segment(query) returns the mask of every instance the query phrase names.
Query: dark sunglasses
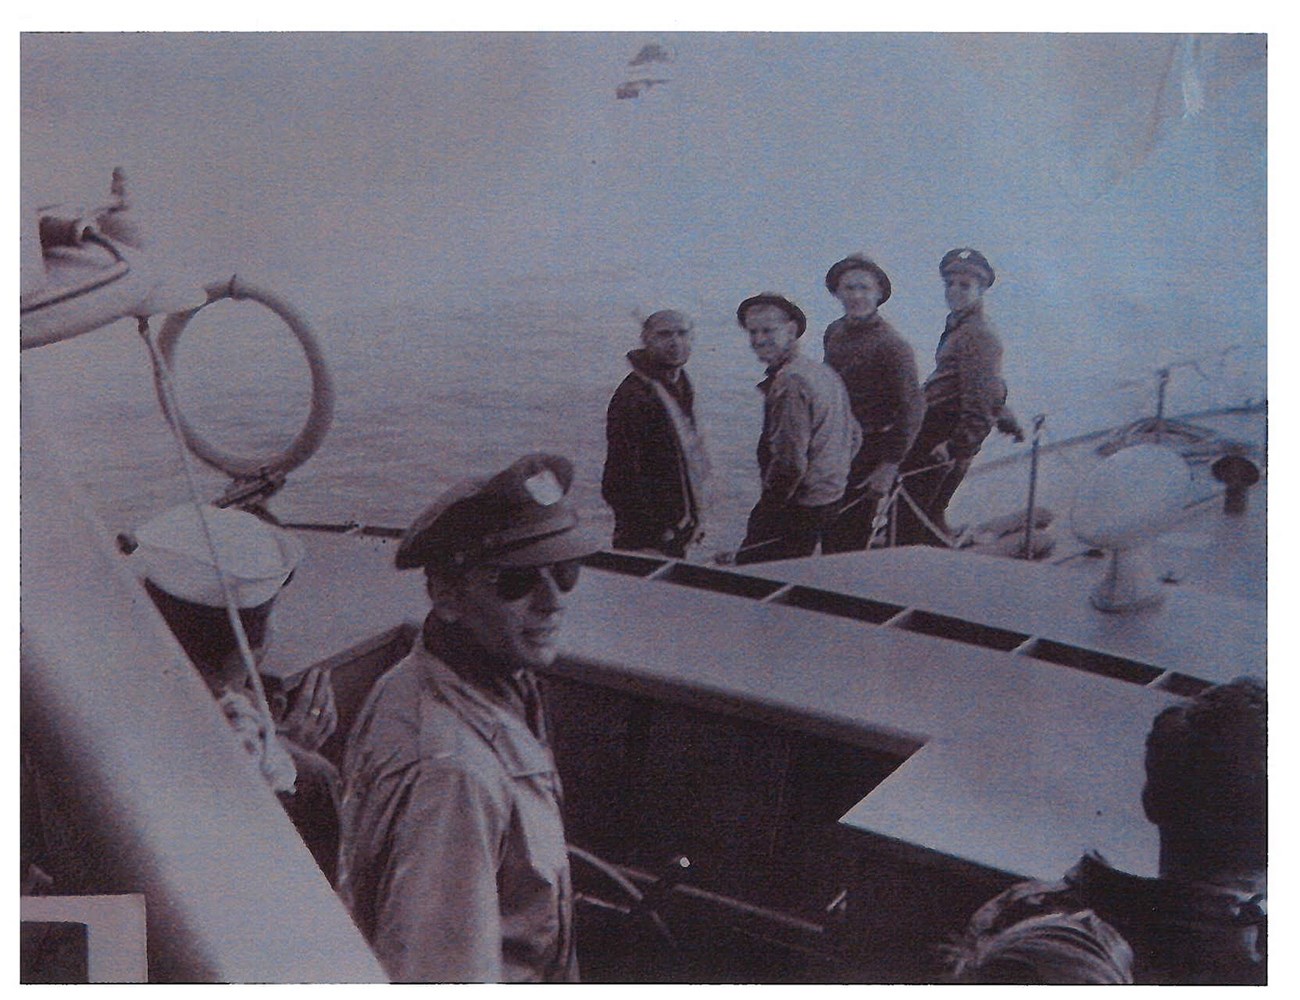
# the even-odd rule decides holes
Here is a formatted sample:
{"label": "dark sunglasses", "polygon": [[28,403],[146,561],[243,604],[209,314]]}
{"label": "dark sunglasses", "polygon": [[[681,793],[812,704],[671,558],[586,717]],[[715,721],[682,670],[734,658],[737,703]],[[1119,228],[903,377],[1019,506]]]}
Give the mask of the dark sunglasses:
{"label": "dark sunglasses", "polygon": [[539,585],[543,568],[549,571],[550,575],[556,586],[563,593],[571,592],[578,582],[580,567],[579,560],[570,560],[539,567],[507,568],[496,568],[493,582],[496,595],[501,599],[507,601],[518,600],[532,593]]}

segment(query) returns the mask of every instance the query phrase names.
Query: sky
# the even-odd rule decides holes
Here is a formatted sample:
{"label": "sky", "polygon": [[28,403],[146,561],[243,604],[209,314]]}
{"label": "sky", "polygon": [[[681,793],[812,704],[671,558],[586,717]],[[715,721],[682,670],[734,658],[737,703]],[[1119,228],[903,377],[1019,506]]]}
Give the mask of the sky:
{"label": "sky", "polygon": [[[1266,330],[1266,67],[1263,35],[861,34],[724,32],[444,33],[217,33],[27,34],[21,39],[21,176],[24,205],[103,198],[111,166],[121,165],[160,255],[199,274],[250,273],[321,308],[538,295],[605,297],[645,313],[669,299],[717,317],[754,289],[782,290],[804,304],[816,324],[838,314],[820,284],[827,265],[850,251],[865,250],[889,271],[896,293],[885,312],[924,358],[943,323],[936,260],[950,246],[977,245],[1003,276],[991,299],[1007,348],[1008,377],[1029,411],[1059,399],[1150,391],[1156,366],[1191,357],[1218,368],[1227,348],[1230,393],[1262,395]],[[630,100],[615,99],[616,86],[646,73],[669,80]],[[628,62],[648,42],[664,47],[672,61],[633,67]]]}
{"label": "sky", "polygon": [[[1180,37],[1091,39],[951,36],[768,36],[631,31],[572,35],[30,35],[17,42],[18,166],[23,206],[102,198],[112,165],[124,166],[161,258],[207,275],[229,269],[258,275],[291,294],[334,304],[540,293],[605,294],[636,306],[672,296],[717,314],[757,288],[776,288],[807,302],[815,322],[834,318],[834,304],[819,286],[827,265],[851,250],[866,250],[887,266],[896,294],[884,311],[923,355],[943,325],[935,264],[949,245],[979,245],[1000,271],[989,301],[1008,348],[1008,375],[1029,414],[1067,394],[1106,393],[1168,360],[1243,343],[1233,362],[1242,385],[1262,379],[1267,326],[1268,208],[1291,198],[1284,183],[1267,192],[1267,171],[1283,158],[1277,115],[1291,113],[1286,96],[1274,86],[1275,133],[1267,145],[1264,58],[1257,41],[1202,37],[1192,60],[1204,105],[1189,113]],[[615,100],[614,87],[633,76],[632,54],[652,40],[675,52],[666,83],[633,100]],[[1133,18],[1141,29],[1267,30],[1267,19],[1223,16],[1223,5],[1184,5],[1180,23]],[[104,21],[24,18],[24,28],[119,27],[119,11]],[[286,26],[248,13],[228,24],[215,16],[180,28]],[[1286,64],[1286,33],[1269,38],[1269,77]],[[985,8],[966,5],[950,27],[980,28]],[[120,27],[177,27],[174,12]],[[1088,29],[1128,27],[1122,12]],[[763,26],[802,27],[796,12]],[[528,13],[509,23],[537,27],[544,20]],[[674,10],[659,25],[690,22]],[[1044,23],[1022,14],[1011,26]]]}

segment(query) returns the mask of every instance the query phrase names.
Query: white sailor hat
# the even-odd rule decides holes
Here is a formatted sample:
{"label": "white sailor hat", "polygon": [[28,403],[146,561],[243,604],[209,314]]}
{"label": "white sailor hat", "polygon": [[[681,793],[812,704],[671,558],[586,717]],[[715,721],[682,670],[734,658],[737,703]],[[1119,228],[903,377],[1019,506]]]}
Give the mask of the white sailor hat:
{"label": "white sailor hat", "polygon": [[133,536],[136,546],[132,558],[141,576],[172,597],[199,605],[225,607],[226,600],[217,566],[218,562],[232,597],[237,608],[252,608],[266,603],[278,594],[304,556],[304,549],[298,537],[249,513],[206,505],[180,505],[152,518],[136,530]]}

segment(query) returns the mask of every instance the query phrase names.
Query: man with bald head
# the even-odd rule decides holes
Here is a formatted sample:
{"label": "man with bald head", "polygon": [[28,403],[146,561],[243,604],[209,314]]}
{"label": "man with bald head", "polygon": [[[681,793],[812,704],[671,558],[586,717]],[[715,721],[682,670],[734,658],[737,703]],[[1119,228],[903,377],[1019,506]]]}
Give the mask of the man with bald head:
{"label": "man with bald head", "polygon": [[615,514],[613,546],[620,549],[648,550],[676,558],[685,558],[688,547],[702,539],[702,519],[709,468],[708,456],[695,419],[693,385],[685,370],[693,344],[693,323],[685,314],[671,309],[652,313],[641,326],[641,346],[626,355],[632,369],[616,390],[607,408],[607,456],[602,479],[602,495]]}

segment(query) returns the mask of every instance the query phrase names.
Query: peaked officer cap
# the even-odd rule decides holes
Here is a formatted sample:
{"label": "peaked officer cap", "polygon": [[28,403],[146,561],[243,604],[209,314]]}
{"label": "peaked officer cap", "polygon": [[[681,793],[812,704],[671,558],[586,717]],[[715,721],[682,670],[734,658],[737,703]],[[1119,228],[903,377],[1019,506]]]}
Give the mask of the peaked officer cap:
{"label": "peaked officer cap", "polygon": [[538,566],[583,557],[597,551],[600,546],[580,529],[578,514],[567,498],[573,479],[573,465],[563,456],[537,453],[526,455],[489,479],[469,479],[447,491],[416,518],[404,535],[395,558],[397,569],[434,566],[449,567],[476,564],[504,566]]}
{"label": "peaked officer cap", "polygon": [[972,274],[980,278],[987,288],[994,283],[995,273],[985,256],[977,250],[970,248],[956,248],[946,253],[940,261],[939,271],[942,276],[955,271],[960,271]]}

